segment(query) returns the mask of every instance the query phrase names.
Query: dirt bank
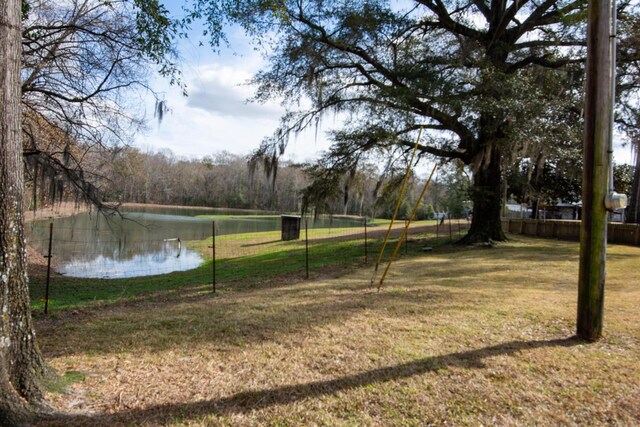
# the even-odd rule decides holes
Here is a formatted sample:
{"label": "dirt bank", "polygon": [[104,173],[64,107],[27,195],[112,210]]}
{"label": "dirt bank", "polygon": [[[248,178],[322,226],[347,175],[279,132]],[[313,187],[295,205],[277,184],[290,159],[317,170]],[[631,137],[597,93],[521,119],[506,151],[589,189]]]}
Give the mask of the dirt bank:
{"label": "dirt bank", "polygon": [[83,204],[77,204],[74,202],[63,202],[59,204],[57,203],[53,205],[45,204],[44,207],[37,209],[36,211],[32,210],[25,211],[25,221],[28,222],[36,220],[40,220],[57,218],[75,215],[76,214],[89,211],[90,209],[89,205]]}

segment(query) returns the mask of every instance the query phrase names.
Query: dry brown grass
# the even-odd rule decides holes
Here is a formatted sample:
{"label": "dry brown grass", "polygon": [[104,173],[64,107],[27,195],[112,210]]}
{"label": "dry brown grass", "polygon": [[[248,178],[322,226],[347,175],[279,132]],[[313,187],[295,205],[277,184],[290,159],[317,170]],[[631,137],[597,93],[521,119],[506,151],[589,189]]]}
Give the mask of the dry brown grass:
{"label": "dry brown grass", "polygon": [[490,249],[445,249],[396,263],[380,294],[370,288],[371,269],[362,269],[337,278],[271,285],[212,297],[194,288],[168,301],[130,304],[39,322],[39,341],[48,360],[60,372],[81,371],[86,379],[71,386],[66,394],[52,394],[48,397],[59,410],[76,413],[44,424],[49,425],[426,425],[516,425],[635,425],[640,423],[640,248],[611,246],[609,252],[604,339],[592,345],[574,339],[578,244],[512,236],[513,241]]}

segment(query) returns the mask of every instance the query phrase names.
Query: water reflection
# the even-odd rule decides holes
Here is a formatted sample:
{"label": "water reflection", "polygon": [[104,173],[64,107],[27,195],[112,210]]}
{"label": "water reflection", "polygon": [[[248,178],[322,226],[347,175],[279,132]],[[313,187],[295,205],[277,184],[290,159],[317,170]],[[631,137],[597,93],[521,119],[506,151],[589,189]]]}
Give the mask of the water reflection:
{"label": "water reflection", "polygon": [[[212,231],[212,220],[208,218],[199,218],[188,215],[212,214],[212,211],[156,208],[148,208],[143,212],[124,212],[124,218],[117,215],[109,217],[94,213],[86,213],[54,220],[53,257],[59,273],[76,277],[115,278],[162,274],[174,271],[182,271],[198,267],[204,261],[199,254],[186,248],[184,241],[210,239]],[[280,230],[280,216],[241,216],[216,218],[216,235]],[[45,255],[48,243],[48,221],[34,221],[27,230],[29,244]],[[309,228],[362,226],[362,220],[321,218],[309,222]],[[177,238],[184,244],[179,251]],[[234,212],[223,211],[227,215],[238,215]]]}
{"label": "water reflection", "polygon": [[195,268],[202,264],[203,258],[196,252],[183,248],[177,252],[176,245],[167,242],[162,250],[150,253],[136,254],[130,257],[121,257],[117,251],[110,256],[99,255],[89,260],[84,260],[75,258],[65,264],[59,269],[59,273],[73,277],[92,278],[124,278],[151,275],[164,274],[177,271],[183,271]]}

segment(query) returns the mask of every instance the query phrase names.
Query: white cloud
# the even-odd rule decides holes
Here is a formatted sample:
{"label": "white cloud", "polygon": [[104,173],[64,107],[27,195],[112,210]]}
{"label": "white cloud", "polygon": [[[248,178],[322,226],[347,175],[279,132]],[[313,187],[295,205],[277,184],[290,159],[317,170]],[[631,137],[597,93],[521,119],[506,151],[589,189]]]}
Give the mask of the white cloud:
{"label": "white cloud", "polygon": [[[185,98],[181,94],[179,89],[161,82],[170,111],[159,125],[153,124],[150,132],[137,138],[135,145],[142,147],[149,147],[155,150],[169,149],[179,156],[200,157],[225,150],[238,155],[247,154],[259,147],[261,140],[271,135],[279,125],[279,119],[284,111],[276,102],[262,104],[246,102],[253,94],[255,88],[246,84],[252,75],[251,69],[255,69],[255,59],[236,58],[229,63],[225,64],[210,63],[191,67],[184,77],[189,96]],[[297,162],[318,157],[318,152],[327,148],[329,144],[322,138],[323,130],[318,131],[319,138],[315,138],[315,130],[310,130],[293,139],[284,157]],[[147,100],[148,110],[152,112],[153,100]]]}
{"label": "white cloud", "polygon": [[187,105],[193,108],[199,108],[214,114],[252,120],[257,119],[265,119],[278,120],[285,111],[274,102],[263,104],[248,101],[253,95],[255,87],[249,84],[252,74],[227,66],[208,65],[203,67],[199,71],[199,75],[195,80],[190,90]]}

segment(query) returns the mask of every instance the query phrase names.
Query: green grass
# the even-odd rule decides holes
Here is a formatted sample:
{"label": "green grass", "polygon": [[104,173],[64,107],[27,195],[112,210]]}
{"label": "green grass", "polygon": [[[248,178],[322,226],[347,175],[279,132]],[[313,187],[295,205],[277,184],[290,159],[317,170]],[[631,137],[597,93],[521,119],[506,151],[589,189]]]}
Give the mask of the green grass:
{"label": "green grass", "polygon": [[[161,292],[166,292],[194,285],[206,283],[210,279],[211,263],[209,262],[193,270],[162,275],[122,279],[109,279],[75,278],[56,275],[51,277],[49,296],[49,310],[53,312],[58,310],[78,308],[96,304],[110,304],[118,301],[130,299],[143,295]],[[38,314],[44,309],[44,301],[46,278],[42,275],[30,275],[30,292],[32,309]]]}
{"label": "green grass", "polygon": [[68,371],[63,374],[58,376],[53,380],[45,381],[44,386],[45,390],[50,393],[63,394],[67,393],[70,386],[78,382],[82,381],[87,377],[84,373],[76,371]]}

